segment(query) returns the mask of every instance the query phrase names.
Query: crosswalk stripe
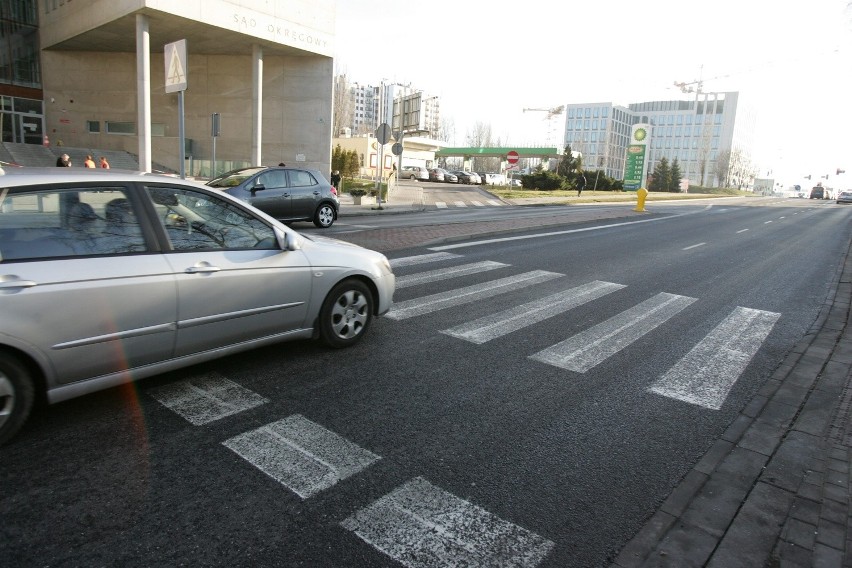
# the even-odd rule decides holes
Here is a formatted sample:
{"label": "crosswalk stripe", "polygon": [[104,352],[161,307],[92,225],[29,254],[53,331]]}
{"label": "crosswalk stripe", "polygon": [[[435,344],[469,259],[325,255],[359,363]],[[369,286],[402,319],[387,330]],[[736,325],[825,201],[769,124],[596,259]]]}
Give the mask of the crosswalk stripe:
{"label": "crosswalk stripe", "polygon": [[385,317],[392,319],[399,320],[429,313],[450,307],[471,303],[481,299],[491,297],[563,276],[562,274],[545,271],[537,270],[513,276],[508,277],[410,300],[395,303]]}
{"label": "crosswalk stripe", "polygon": [[218,372],[208,376],[197,377],[151,389],[147,392],[162,404],[196,426],[203,425],[250,409],[268,402],[267,399],[218,374]]}
{"label": "crosswalk stripe", "polygon": [[226,440],[223,444],[244,459],[304,499],[330,487],[364,469],[381,458],[300,415],[294,415]]}
{"label": "crosswalk stripe", "polygon": [[427,283],[440,281],[457,277],[480,273],[510,266],[511,265],[493,261],[483,261],[440,269],[404,276],[398,276],[396,279],[396,288],[399,289]]}
{"label": "crosswalk stripe", "polygon": [[462,201],[457,201],[454,203],[456,207],[465,208],[468,206]]}
{"label": "crosswalk stripe", "polygon": [[493,206],[501,206],[504,204],[503,203],[493,199],[486,199],[487,203]]}
{"label": "crosswalk stripe", "polygon": [[600,281],[595,281],[570,289],[534,301],[445,330],[440,332],[477,344],[481,344],[542,321],[625,287],[624,285]]}
{"label": "crosswalk stripe", "polygon": [[454,253],[444,253],[432,253],[399,258],[390,260],[391,268],[396,268],[434,262],[458,258],[462,256]]}
{"label": "crosswalk stripe", "polygon": [[536,567],[554,547],[554,543],[522,527],[513,524],[418,477],[397,488],[341,522],[341,526],[354,533],[365,542],[408,568],[429,568],[435,566],[481,566]]}
{"label": "crosswalk stripe", "polygon": [[730,390],[756,353],[781,314],[741,307],[737,307],[732,313],[654,384],[648,390],[660,395],[673,398],[710,409],[719,410],[725,401]]}
{"label": "crosswalk stripe", "polygon": [[589,329],[530,356],[531,359],[576,372],[583,373],[597,365],[651,331],[693,303],[697,299],[666,293],[661,293]]}
{"label": "crosswalk stripe", "polygon": [[472,200],[471,203],[475,206],[480,207],[484,207],[484,204],[481,202],[477,200]]}
{"label": "crosswalk stripe", "polygon": [[436,203],[436,207],[441,209],[446,208],[448,207],[446,203],[447,202],[437,201]]}

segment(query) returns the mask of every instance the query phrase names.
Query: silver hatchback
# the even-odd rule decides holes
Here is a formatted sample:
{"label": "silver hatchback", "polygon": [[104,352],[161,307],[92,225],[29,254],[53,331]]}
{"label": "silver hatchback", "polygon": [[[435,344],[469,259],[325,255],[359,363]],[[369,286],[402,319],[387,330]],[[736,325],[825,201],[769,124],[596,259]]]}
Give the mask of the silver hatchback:
{"label": "silver hatchback", "polygon": [[339,241],[306,237],[238,199],[211,188],[175,178],[115,170],[13,169],[0,174],[0,444],[9,439],[24,423],[37,396],[55,402],[273,342],[318,337],[334,348],[351,346],[365,335],[373,318],[390,310],[396,280],[385,255]]}

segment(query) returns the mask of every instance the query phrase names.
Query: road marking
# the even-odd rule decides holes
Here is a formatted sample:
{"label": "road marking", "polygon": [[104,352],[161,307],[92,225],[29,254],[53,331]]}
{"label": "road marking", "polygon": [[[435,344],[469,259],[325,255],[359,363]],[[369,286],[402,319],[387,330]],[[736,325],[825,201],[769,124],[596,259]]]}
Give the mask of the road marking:
{"label": "road marking", "polygon": [[654,384],[648,390],[657,394],[718,411],[725,401],[730,390],[763,343],[781,314],[747,308],[737,307],[732,313]]}
{"label": "road marking", "polygon": [[738,234],[749,231],[749,229],[744,229],[737,231],[737,235]]}
{"label": "road marking", "polygon": [[461,208],[465,208],[468,206],[462,201],[457,201],[453,203],[456,204],[454,205]]}
{"label": "road marking", "polygon": [[396,277],[396,287],[397,289],[469,275],[480,273],[510,266],[511,265],[493,261],[484,261],[480,262],[472,263],[403,276]]}
{"label": "road marking", "polygon": [[600,281],[595,281],[567,290],[488,316],[440,332],[477,344],[481,344],[550,318],[625,287],[624,285]]}
{"label": "road marking", "polygon": [[684,251],[692,249],[703,246],[707,243],[703,242],[701,243],[700,243],[689,246],[683,248]]}
{"label": "road marking", "polygon": [[675,219],[683,216],[695,214],[693,213],[684,213],[665,217],[652,218],[620,223],[613,223],[604,225],[559,231],[525,235],[498,238],[452,244],[434,247],[429,247],[429,250],[436,251],[452,250],[459,248],[488,245],[497,243],[539,238],[545,238],[555,236],[601,230],[610,228]]}
{"label": "road marking", "polygon": [[384,316],[391,319],[400,320],[429,313],[443,309],[469,303],[527,287],[531,285],[562,277],[562,274],[537,270],[518,275],[422,297],[400,302],[395,302],[392,309]]}
{"label": "road marking", "polygon": [[694,302],[696,298],[682,296],[666,293],[661,293],[589,329],[528,357],[538,361],[576,372],[583,373],[594,367],[662,324]]}
{"label": "road marking", "polygon": [[203,425],[244,411],[269,402],[267,399],[218,374],[210,376],[194,378],[150,389],[148,393],[166,407],[175,412],[194,425]]}
{"label": "road marking", "polygon": [[226,440],[223,444],[266,474],[288,488],[302,498],[306,499],[361,471],[381,458],[300,415],[294,415]]}
{"label": "road marking", "polygon": [[786,217],[785,216],[781,216],[781,217],[778,218],[780,219],[785,219]]}
{"label": "road marking", "polygon": [[503,203],[497,200],[491,199],[487,199],[486,201],[489,205],[496,206],[503,206]]}
{"label": "road marking", "polygon": [[431,484],[418,476],[341,522],[341,526],[354,533],[364,541],[404,566],[411,568],[430,568],[435,566],[504,567],[533,567],[539,564],[554,547],[554,543],[528,530],[501,519],[485,510]]}
{"label": "road marking", "polygon": [[764,224],[769,224],[773,222],[774,221],[771,220],[764,222]]}
{"label": "road marking", "polygon": [[392,268],[396,268],[434,262],[458,258],[463,256],[453,253],[428,253],[430,254],[417,255],[389,260]]}
{"label": "road marking", "polygon": [[486,206],[481,202],[477,200],[472,200],[471,202],[474,206],[478,207],[482,207]]}
{"label": "road marking", "polygon": [[440,209],[444,209],[448,207],[446,203],[446,202],[445,202],[440,201],[436,202],[436,207]]}

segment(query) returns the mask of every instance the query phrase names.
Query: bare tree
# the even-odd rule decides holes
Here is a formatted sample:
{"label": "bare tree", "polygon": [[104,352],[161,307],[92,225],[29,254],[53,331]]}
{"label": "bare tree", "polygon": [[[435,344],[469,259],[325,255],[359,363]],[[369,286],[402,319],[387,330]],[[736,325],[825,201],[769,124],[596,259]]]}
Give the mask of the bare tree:
{"label": "bare tree", "polygon": [[455,144],[456,129],[453,119],[441,116],[440,126],[438,134],[440,140],[447,142],[451,144]]}
{"label": "bare tree", "polygon": [[730,170],[732,158],[732,152],[726,149],[718,153],[718,154],[713,171],[717,185],[724,187],[730,187]]}
{"label": "bare tree", "polygon": [[[486,148],[494,146],[492,139],[492,129],[490,124],[477,121],[474,125],[472,131],[468,131],[466,139],[467,145],[471,147]],[[499,167],[500,158],[474,157],[472,168],[475,171],[496,171]]]}
{"label": "bare tree", "polygon": [[706,120],[707,114],[698,116],[706,117],[703,122],[699,149],[698,151],[700,179],[700,184],[702,187],[706,185],[706,174],[710,163],[710,157],[712,153],[712,138],[713,126],[710,121]]}
{"label": "bare tree", "polygon": [[345,74],[335,76],[333,95],[333,128],[332,137],[339,137],[345,127],[350,127],[352,120],[352,104],[348,81]]}

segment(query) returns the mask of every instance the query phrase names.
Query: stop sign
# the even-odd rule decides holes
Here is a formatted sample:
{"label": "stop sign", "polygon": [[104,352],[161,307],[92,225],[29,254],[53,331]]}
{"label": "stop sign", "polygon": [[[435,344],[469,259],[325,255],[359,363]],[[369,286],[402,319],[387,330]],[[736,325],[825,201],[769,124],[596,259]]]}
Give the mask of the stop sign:
{"label": "stop sign", "polygon": [[516,164],[519,160],[519,154],[515,151],[510,151],[507,155],[507,161],[511,164]]}

